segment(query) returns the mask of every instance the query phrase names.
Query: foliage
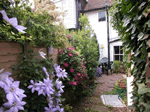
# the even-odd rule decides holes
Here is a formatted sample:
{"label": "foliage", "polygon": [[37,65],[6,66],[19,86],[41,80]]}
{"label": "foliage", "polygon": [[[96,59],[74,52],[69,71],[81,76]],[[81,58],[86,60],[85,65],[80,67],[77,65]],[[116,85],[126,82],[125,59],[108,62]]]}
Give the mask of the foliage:
{"label": "foliage", "polygon": [[64,111],[67,112],[72,112],[72,106],[68,106],[70,105],[68,104],[64,106]]}
{"label": "foliage", "polygon": [[20,59],[18,65],[17,65],[13,67],[13,71],[14,73],[17,72],[16,74],[21,83],[20,82],[21,89],[22,87],[25,91],[25,94],[29,97],[25,98],[24,98],[26,102],[25,109],[25,111],[23,112],[30,112],[34,111],[39,112],[44,111],[44,107],[48,106],[44,96],[42,95],[38,96],[38,92],[34,92],[33,95],[29,89],[27,89],[28,85],[30,85],[30,80],[32,79],[36,82],[40,81],[41,80],[46,77],[45,73],[42,71],[42,67],[45,66],[47,69],[48,67],[48,72],[53,71],[53,63],[52,59],[42,60],[44,59],[37,59],[35,58],[36,54],[31,50],[28,50],[27,54],[23,53],[20,54]]}
{"label": "foliage", "polygon": [[136,112],[145,112],[143,111],[149,112],[150,110],[149,106],[147,105],[150,105],[150,98],[149,91],[150,89],[147,87],[148,79],[146,79],[146,74],[147,66],[149,66],[148,60],[148,56],[150,49],[149,43],[150,35],[150,19],[149,21],[150,15],[150,1],[148,0],[140,0],[136,1],[126,0],[117,0],[116,4],[113,6],[111,11],[112,13],[112,19],[113,27],[118,30],[120,36],[123,42],[123,46],[127,47],[125,48],[125,54],[129,54],[132,50],[133,52],[131,56],[131,61],[128,65],[128,68],[130,68],[132,63],[133,65],[134,63],[134,67],[131,72],[132,73],[130,74],[134,76],[133,87],[134,85],[133,96],[132,98],[134,103],[132,106],[132,109],[135,109]]}
{"label": "foliage", "polygon": [[[84,60],[80,58],[78,54],[74,49],[74,48],[69,47],[66,49],[64,49],[60,51],[58,56],[59,64],[62,69],[65,69],[68,74],[68,75],[67,79],[64,79],[62,80],[64,85],[65,85],[65,92],[64,94],[66,99],[73,101],[74,100],[78,98],[78,99],[84,95],[86,95],[88,91],[86,89],[88,85],[87,86],[88,76],[86,74],[86,67],[84,65]],[[69,100],[68,102],[70,103]],[[66,98],[67,97],[69,98]],[[70,98],[72,99],[69,99]]]}
{"label": "foliage", "polygon": [[[22,44],[24,44],[29,41],[30,41],[32,45],[43,46],[47,47],[50,46],[58,47],[63,47],[66,39],[65,37],[64,30],[65,30],[62,24],[58,25],[56,23],[56,17],[53,16],[48,13],[50,12],[46,12],[38,13],[30,8],[27,4],[28,4],[28,1],[24,2],[22,1],[24,0],[17,0],[15,1],[15,5],[13,5],[14,3],[7,0],[3,1],[3,0],[0,3],[0,10],[5,10],[9,18],[16,17],[18,21],[18,24],[26,27],[28,28],[24,31],[28,32],[25,34],[23,34],[19,32],[4,20],[3,21],[1,14],[0,17],[0,40],[13,41],[18,42]],[[18,3],[23,2],[20,4]]]}
{"label": "foliage", "polygon": [[116,61],[113,62],[113,71],[114,73],[118,73],[120,69],[120,66],[121,62],[116,60]]}
{"label": "foliage", "polygon": [[70,32],[71,36],[70,41],[72,45],[73,46],[74,46],[77,51],[81,54],[86,62],[85,66],[86,66],[88,71],[87,73],[90,79],[93,79],[94,78],[94,74],[96,74],[96,69],[98,65],[99,54],[99,50],[98,43],[96,37],[96,36],[93,31],[88,21],[88,19],[86,15],[82,15],[82,13],[80,19],[79,17],[80,24],[82,28],[80,31],[80,29],[77,31],[72,31]]}

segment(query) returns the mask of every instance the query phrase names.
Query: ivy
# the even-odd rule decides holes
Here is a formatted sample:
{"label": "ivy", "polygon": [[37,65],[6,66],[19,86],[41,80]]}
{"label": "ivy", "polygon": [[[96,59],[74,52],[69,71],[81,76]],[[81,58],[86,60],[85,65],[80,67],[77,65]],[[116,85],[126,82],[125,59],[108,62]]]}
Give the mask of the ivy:
{"label": "ivy", "polygon": [[134,107],[136,112],[142,112],[144,111],[149,112],[150,110],[149,106],[150,102],[150,97],[149,92],[150,94],[150,88],[147,87],[147,82],[149,82],[149,79],[146,79],[146,74],[147,66],[149,66],[149,63],[147,62],[149,50],[149,45],[147,44],[150,38],[150,21],[149,23],[150,14],[149,10],[150,6],[150,1],[146,0],[131,1],[129,0],[116,0],[113,7],[110,10],[111,16],[112,14],[112,18],[111,22],[114,29],[118,30],[120,36],[123,43],[124,49],[125,54],[128,55],[129,52],[133,51],[133,53],[131,57],[131,62],[128,62],[129,68],[131,67],[131,64],[134,64],[134,68],[132,70],[130,74],[134,76],[133,87],[134,85],[133,96],[132,98],[134,103],[132,106],[132,110]]}

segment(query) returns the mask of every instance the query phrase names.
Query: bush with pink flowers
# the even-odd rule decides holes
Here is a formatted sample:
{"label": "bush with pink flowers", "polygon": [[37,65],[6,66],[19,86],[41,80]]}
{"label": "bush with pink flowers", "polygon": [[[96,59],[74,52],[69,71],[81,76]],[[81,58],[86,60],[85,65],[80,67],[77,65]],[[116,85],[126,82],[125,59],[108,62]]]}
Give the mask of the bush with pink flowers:
{"label": "bush with pink flowers", "polygon": [[[68,74],[67,79],[63,79],[63,83],[65,86],[66,93],[68,90],[69,92],[69,96],[73,95],[71,96],[75,98],[85,95],[84,94],[87,88],[88,84],[87,81],[88,83],[89,77],[87,75],[86,71],[87,71],[85,66],[84,65],[84,61],[79,55],[75,49],[71,47],[66,48],[68,49],[64,49],[60,51],[58,56],[59,62],[59,64],[62,69],[65,69]],[[66,94],[65,92],[64,94]]]}

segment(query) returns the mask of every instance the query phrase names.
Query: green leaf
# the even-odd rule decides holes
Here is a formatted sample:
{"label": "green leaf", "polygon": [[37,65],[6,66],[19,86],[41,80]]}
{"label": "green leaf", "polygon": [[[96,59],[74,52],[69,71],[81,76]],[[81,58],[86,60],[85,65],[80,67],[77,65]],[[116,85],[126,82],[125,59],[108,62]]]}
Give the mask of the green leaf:
{"label": "green leaf", "polygon": [[138,88],[139,86],[138,90],[138,94],[143,94],[148,92],[148,91],[144,83],[140,84],[138,84]]}
{"label": "green leaf", "polygon": [[146,3],[147,2],[142,2],[140,6],[139,7],[140,11],[142,8]]}
{"label": "green leaf", "polygon": [[142,39],[144,37],[144,33],[142,32],[140,32],[138,36],[138,40]]}
{"label": "green leaf", "polygon": [[150,104],[144,103],[143,104],[146,109],[146,112],[150,112]]}

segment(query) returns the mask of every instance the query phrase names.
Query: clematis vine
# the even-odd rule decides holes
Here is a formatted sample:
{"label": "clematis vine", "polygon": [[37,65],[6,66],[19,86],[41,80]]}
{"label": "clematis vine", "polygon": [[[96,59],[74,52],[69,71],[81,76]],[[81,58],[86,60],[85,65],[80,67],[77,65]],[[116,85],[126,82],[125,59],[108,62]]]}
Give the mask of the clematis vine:
{"label": "clematis vine", "polygon": [[23,30],[27,29],[27,28],[20,25],[18,25],[18,21],[17,18],[13,17],[14,18],[8,18],[7,14],[6,14],[5,10],[1,10],[0,12],[3,16],[4,21],[5,20],[10,24],[16,29],[20,32],[25,33],[27,32],[23,31]]}
{"label": "clematis vine", "polygon": [[[57,111],[62,112],[65,110],[59,106],[63,105],[59,103],[61,103],[60,96],[61,98],[61,93],[65,92],[64,91],[63,89],[65,86],[64,87],[61,80],[60,82],[60,78],[67,78],[67,72],[66,74],[65,69],[63,70],[58,64],[54,64],[54,70],[56,71],[51,73],[55,76],[54,77],[53,80],[50,80],[49,73],[48,73],[46,68],[44,66],[42,69],[45,73],[47,77],[45,79],[44,78],[42,83],[42,81],[36,82],[35,82],[32,80],[30,80],[31,85],[28,86],[28,89],[31,89],[32,93],[36,91],[38,92],[38,95],[42,94],[47,97],[48,105],[48,107],[45,107],[45,112],[55,112]],[[45,59],[44,56],[43,58]]]}
{"label": "clematis vine", "polygon": [[[19,88],[20,81],[14,81],[12,77],[10,77],[8,76],[12,74],[8,72],[4,72],[6,73],[0,74],[0,87],[4,89],[4,91],[6,94],[6,98],[8,101],[8,102],[3,104],[3,107],[0,108],[1,112],[4,112],[5,109],[5,112],[18,112],[20,110],[24,110],[24,107],[23,106],[27,103],[21,100],[25,97],[27,96],[24,93],[25,91]],[[2,73],[2,70],[1,71]]]}

